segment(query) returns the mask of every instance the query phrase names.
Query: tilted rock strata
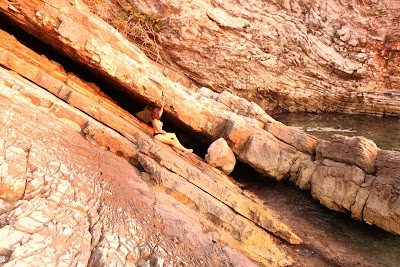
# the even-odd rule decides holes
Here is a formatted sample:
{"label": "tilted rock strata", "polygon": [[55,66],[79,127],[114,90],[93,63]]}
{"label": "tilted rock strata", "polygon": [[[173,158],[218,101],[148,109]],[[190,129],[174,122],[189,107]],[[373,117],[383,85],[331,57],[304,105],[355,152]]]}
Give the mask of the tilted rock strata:
{"label": "tilted rock strata", "polygon": [[[112,147],[112,151],[123,155],[127,158],[138,158],[138,150],[146,154],[150,153],[149,147],[154,146],[147,143],[152,132],[149,126],[141,122],[108,100],[98,95],[86,84],[75,76],[66,73],[56,64],[34,54],[30,50],[25,48],[21,45],[13,38],[6,33],[0,31],[8,41],[4,46],[6,49],[2,50],[3,57],[0,59],[0,63],[10,67],[18,65],[23,67],[16,68],[22,75],[26,75],[29,79],[39,84],[61,99],[65,101],[70,105],[79,109],[99,121],[122,134],[138,147],[122,144]],[[232,206],[236,211],[247,217],[251,215],[256,217],[248,219],[257,220],[263,222],[269,231],[278,233],[282,232],[282,238],[294,243],[301,242],[296,235],[278,225],[268,219],[268,213],[260,212],[256,212],[258,207],[248,203],[244,206],[236,207]],[[58,116],[65,118],[73,118],[73,123],[86,134],[89,139],[94,141],[101,146],[109,146],[106,141],[112,142],[112,140],[97,140],[98,130],[93,130],[90,123],[80,117],[72,116],[68,110],[57,108],[53,104],[51,110]],[[177,173],[182,172],[181,175],[190,179],[190,174],[188,177],[188,170],[180,169],[187,164],[181,160],[168,155],[159,156],[161,152],[156,149],[156,153],[152,151],[152,157],[157,158],[160,163],[166,167]],[[203,190],[208,191],[214,197],[236,202],[236,194],[240,194],[240,192],[231,192],[237,187],[232,187],[229,194],[233,194],[231,198],[226,196],[221,197],[218,192],[222,190],[215,187],[214,182],[211,181]],[[21,57],[19,58],[14,54],[7,50],[8,46],[16,49]],[[35,95],[31,95],[26,92],[24,94],[31,98],[36,102],[40,102]],[[194,170],[194,177],[199,177],[198,171]],[[199,179],[198,183],[205,183],[204,179]],[[141,129],[140,133],[131,126]],[[54,77],[51,75],[54,71],[58,75]],[[38,62],[42,59],[41,63],[38,65],[34,62]],[[24,55],[30,55],[27,59]],[[215,178],[220,178],[219,174]],[[40,64],[42,66],[39,71]]]}
{"label": "tilted rock strata", "polygon": [[260,0],[248,1],[199,0],[193,1],[133,1],[129,1],[146,11],[157,13],[165,25],[159,34],[162,45],[175,64],[179,65],[186,74],[200,84],[219,92],[226,90],[259,104],[266,109],[282,108],[291,111],[327,111],[400,116],[400,68],[400,36],[398,35],[400,3],[396,0],[374,1],[353,1],[331,0],[316,1],[294,0],[265,2]]}
{"label": "tilted rock strata", "polygon": [[[221,173],[204,164],[200,172],[195,165],[202,164],[193,156],[190,160],[193,165],[187,163],[168,147],[156,142],[147,134],[133,125],[128,124],[134,136],[127,138],[75,109],[34,85],[1,69],[1,129],[0,136],[1,182],[0,207],[2,222],[0,252],[7,266],[16,263],[41,264],[104,266],[116,262],[128,266],[153,261],[165,262],[166,266],[173,266],[181,261],[191,266],[208,266],[236,264],[257,265],[235,249],[240,249],[257,261],[280,266],[290,264],[291,258],[282,243],[264,230],[267,225],[279,235],[295,238],[294,234],[264,209],[263,204],[246,196]],[[156,186],[173,196],[187,207],[152,189],[144,181],[149,178]],[[233,210],[245,212],[248,208],[261,228]],[[85,121],[86,128],[77,127],[76,121]],[[128,163],[144,167],[144,173]],[[86,105],[90,106],[94,98],[88,98]],[[197,213],[205,213],[205,219],[198,217]],[[213,196],[204,191],[213,190]],[[221,199],[215,199],[219,191]],[[219,229],[218,225],[223,225],[225,230]],[[225,246],[219,242],[230,244]]]}
{"label": "tilted rock strata", "polygon": [[[286,128],[278,124],[255,104],[226,93],[217,94],[205,88],[200,88],[197,93],[169,80],[155,68],[137,48],[125,40],[108,25],[94,17],[83,8],[79,9],[67,2],[60,2],[55,6],[49,5],[44,1],[37,1],[28,6],[22,2],[19,6],[18,12],[3,3],[0,10],[27,30],[53,45],[59,47],[72,58],[91,66],[94,70],[118,83],[142,100],[152,103],[159,103],[163,94],[167,99],[166,113],[195,131],[200,132],[212,139],[225,138],[239,160],[247,163],[265,175],[278,180],[290,178],[303,189],[311,189],[313,175],[323,158],[314,162],[316,139],[293,130],[278,130]],[[27,71],[22,75],[38,83],[75,106],[81,106],[84,111],[96,118],[103,117],[111,128],[130,134],[127,125],[128,118],[115,117],[111,113],[98,108],[96,103],[92,108],[81,104],[86,100],[83,95],[70,94],[68,87],[46,85],[46,79],[39,79],[41,73]],[[362,211],[368,201],[365,189],[371,185],[368,179],[357,191],[362,195],[354,197],[358,202],[354,203],[355,218],[362,218]],[[390,223],[373,221],[379,226],[389,231],[397,233],[398,215],[394,214],[381,214],[384,218],[390,217]],[[18,64],[13,66],[14,61],[6,59],[13,56],[3,51],[3,59],[6,66],[18,72]],[[255,157],[253,153],[260,153],[258,147],[263,147],[267,157]],[[71,34],[81,28],[87,29],[79,34]],[[315,197],[322,199],[328,197],[314,193]],[[74,86],[73,79],[68,78],[67,82]],[[392,175],[391,181],[396,181],[397,177]],[[283,235],[286,240],[291,240],[290,236]],[[109,120],[108,116],[114,117],[116,121]],[[388,182],[389,188],[393,188],[392,182]],[[350,159],[354,156],[359,157],[361,155],[349,155]],[[36,14],[31,10],[35,5]],[[298,134],[302,137],[290,138]],[[340,198],[335,203],[343,203]],[[48,21],[54,22],[50,27]],[[312,192],[323,192],[318,189]],[[77,90],[83,91],[77,85]],[[349,164],[356,163],[350,160]],[[292,242],[297,242],[295,237]],[[369,151],[371,147],[364,150]],[[106,112],[107,116],[101,112]]]}

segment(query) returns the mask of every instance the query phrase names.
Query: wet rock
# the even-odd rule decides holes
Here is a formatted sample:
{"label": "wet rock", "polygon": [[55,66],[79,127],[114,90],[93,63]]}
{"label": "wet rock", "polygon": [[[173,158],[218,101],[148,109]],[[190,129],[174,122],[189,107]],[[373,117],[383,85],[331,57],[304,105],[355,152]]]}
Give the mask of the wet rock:
{"label": "wet rock", "polygon": [[333,135],[328,142],[324,141],[320,141],[317,146],[316,149],[317,158],[324,158],[358,166],[360,168],[366,172],[372,175],[375,171],[375,166],[374,166],[378,151],[376,144],[371,140],[358,136],[352,137],[348,137],[340,135]]}
{"label": "wet rock", "polygon": [[212,166],[222,170],[223,171],[227,174],[230,174],[233,170],[235,166],[236,162],[236,160],[235,156],[225,140],[226,139],[220,138],[212,143],[209,147],[205,156],[205,158],[206,162],[210,164]]}

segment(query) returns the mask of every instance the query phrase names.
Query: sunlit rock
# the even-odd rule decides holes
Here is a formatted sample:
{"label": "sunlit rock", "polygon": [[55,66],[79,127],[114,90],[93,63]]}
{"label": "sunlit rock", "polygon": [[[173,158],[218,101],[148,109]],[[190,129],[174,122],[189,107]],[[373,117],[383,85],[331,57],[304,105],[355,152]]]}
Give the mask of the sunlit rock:
{"label": "sunlit rock", "polygon": [[359,136],[352,137],[348,137],[340,135],[333,135],[329,141],[320,141],[316,148],[317,158],[324,158],[350,164],[355,165],[362,169],[369,174],[373,174],[375,170],[375,161],[378,153],[378,149],[376,145],[373,141],[363,137]]}
{"label": "sunlit rock", "polygon": [[[0,257],[10,265],[34,261],[41,265],[51,264],[73,266],[79,262],[89,266],[117,263],[121,265],[161,264],[197,266],[219,266],[226,264],[241,266],[291,266],[300,258],[294,245],[303,243],[303,239],[263,202],[242,190],[226,175],[212,167],[196,154],[183,155],[152,139],[152,128],[121,108],[102,93],[99,88],[66,71],[58,64],[28,49],[9,34],[0,31],[0,94],[0,166],[1,170],[0,219],[4,224],[0,230]],[[83,64],[143,105],[158,105],[165,100],[165,114],[171,121],[207,141],[224,138],[238,159],[269,178],[277,180],[289,179],[303,189],[311,189],[313,196],[332,209],[352,212],[353,217],[375,224],[388,231],[398,233],[399,223],[397,196],[397,154],[380,153],[374,145],[360,137],[352,139],[338,138],[326,143],[277,122],[263,110],[276,105],[295,111],[304,109],[315,111],[340,108],[345,112],[357,112],[397,114],[396,93],[361,91],[365,88],[358,85],[356,92],[351,90],[354,81],[365,76],[369,66],[361,66],[359,61],[366,62],[370,54],[365,51],[354,58],[345,57],[335,49],[311,37],[311,45],[304,48],[313,59],[294,56],[286,51],[278,51],[262,38],[262,52],[269,55],[260,59],[245,46],[253,46],[251,28],[275,25],[283,34],[288,29],[281,23],[292,22],[275,16],[257,24],[247,23],[247,19],[234,20],[236,15],[225,11],[225,7],[213,12],[205,5],[195,11],[208,12],[200,22],[216,31],[221,38],[232,38],[233,42],[221,42],[231,48],[217,53],[219,60],[211,59],[210,69],[199,67],[212,51],[208,50],[189,58],[198,62],[197,68],[208,76],[192,78],[219,92],[202,87],[198,90],[172,80],[136,46],[126,40],[109,25],[91,13],[77,1],[36,0],[31,2],[15,0],[11,6],[6,2],[0,3],[0,12],[33,35],[48,43],[74,60]],[[338,32],[341,40],[357,47],[363,40],[344,29]],[[168,2],[160,8],[170,12],[172,22],[174,14],[187,8],[183,2]],[[204,40],[197,36],[192,24],[184,32],[183,39],[212,44],[204,34]],[[219,63],[239,59],[237,69],[228,64],[219,72],[209,72]],[[237,35],[225,35],[226,21],[232,24],[231,31],[247,31]],[[284,6],[299,15],[303,14],[301,5],[288,5]],[[225,89],[225,85],[241,89],[242,98]],[[384,62],[385,55],[378,55],[372,65]],[[281,5],[266,4],[278,13]],[[237,37],[247,39],[240,45],[234,41]],[[303,63],[316,60],[308,70]],[[160,39],[164,44],[178,40],[170,40]],[[389,38],[385,44],[395,47]],[[179,8],[165,8],[179,3]],[[295,64],[305,71],[301,75]],[[228,52],[239,53],[233,57]],[[222,23],[218,15],[226,19]]]}
{"label": "sunlit rock", "polygon": [[236,160],[235,156],[225,140],[226,139],[220,138],[212,143],[209,147],[205,156],[205,158],[206,162],[210,164],[212,166],[222,170],[223,171],[227,174],[230,174],[233,170],[235,166],[236,162]]}

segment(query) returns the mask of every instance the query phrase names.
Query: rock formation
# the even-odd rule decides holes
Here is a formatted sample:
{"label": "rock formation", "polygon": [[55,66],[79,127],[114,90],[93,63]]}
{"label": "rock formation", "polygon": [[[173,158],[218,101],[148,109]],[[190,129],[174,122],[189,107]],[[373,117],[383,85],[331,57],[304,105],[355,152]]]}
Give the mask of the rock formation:
{"label": "rock formation", "polygon": [[229,175],[233,170],[235,166],[236,162],[236,160],[235,156],[227,143],[223,138],[219,138],[219,139],[213,142],[209,147],[205,156],[205,161],[212,166],[222,170],[223,171],[227,174]]}
{"label": "rock formation", "polygon": [[[245,193],[221,171],[211,167],[196,155],[181,155],[151,138],[152,131],[149,126],[119,107],[96,87],[67,72],[58,64],[30,50],[5,31],[0,31],[0,86],[1,108],[0,155],[1,181],[0,204],[0,252],[1,260],[10,266],[17,262],[37,262],[41,265],[52,262],[58,265],[74,265],[107,266],[111,261],[133,266],[147,264],[173,266],[178,264],[193,266],[256,266],[258,262],[268,266],[283,266],[303,263],[294,245],[302,243],[299,233],[295,233],[259,200]],[[399,153],[379,150],[373,142],[362,137],[348,138],[337,136],[329,141],[322,141],[277,122],[256,104],[227,92],[217,93],[204,87],[194,90],[170,79],[135,46],[127,41],[116,31],[75,1],[34,0],[29,3],[14,1],[0,1],[0,12],[31,34],[46,42],[72,59],[85,65],[139,102],[149,105],[159,104],[163,95],[166,100],[165,114],[195,135],[210,142],[223,137],[237,158],[266,176],[277,180],[290,179],[301,188],[309,190],[316,199],[333,210],[350,212],[354,218],[374,224],[395,234],[400,234],[399,187]],[[218,17],[216,13],[208,15],[214,20]]]}
{"label": "rock formation", "polygon": [[149,12],[156,12],[165,25],[159,34],[160,42],[174,62],[193,80],[218,92],[227,90],[256,103],[268,111],[279,108],[291,111],[326,111],[400,116],[399,102],[400,72],[398,67],[400,62],[400,37],[398,33],[400,2],[395,0],[382,0],[352,1],[334,0],[313,1],[301,0],[267,1],[256,0],[248,1],[201,0],[195,1],[135,1],[126,0]]}
{"label": "rock formation", "polygon": [[[194,154],[186,160],[164,145],[154,141],[146,131],[148,127],[87,88],[75,77],[69,77],[57,65],[38,56],[44,70],[46,64],[57,77],[42,73],[39,78],[50,86],[61,85],[63,89],[55,96],[14,73],[1,68],[1,130],[0,134],[1,202],[1,235],[0,249],[2,260],[9,265],[32,262],[36,265],[54,264],[58,266],[108,266],[118,262],[123,265],[134,266],[156,261],[165,262],[165,266],[186,265],[190,266],[257,265],[234,248],[236,247],[259,262],[284,266],[292,262],[290,254],[270,232],[290,243],[302,242],[288,227],[278,221],[260,202],[245,195],[224,175],[202,162]],[[21,72],[34,70],[26,61],[20,68]],[[96,120],[76,108],[92,110]],[[61,98],[69,95],[70,103],[64,103]],[[14,46],[13,38],[8,36],[9,45]],[[204,214],[204,219],[198,218],[197,213]],[[107,127],[114,122],[115,130]],[[218,224],[225,230],[225,234],[219,229]],[[12,58],[8,58],[9,63],[15,62]],[[231,244],[227,248],[222,243]]]}

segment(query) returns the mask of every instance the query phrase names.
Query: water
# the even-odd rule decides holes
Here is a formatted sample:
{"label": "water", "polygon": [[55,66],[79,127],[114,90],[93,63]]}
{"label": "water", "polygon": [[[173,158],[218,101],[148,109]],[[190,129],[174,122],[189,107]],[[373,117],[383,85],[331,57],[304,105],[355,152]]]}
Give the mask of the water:
{"label": "water", "polygon": [[[237,167],[232,174],[242,186],[246,190],[255,194],[266,203],[266,205],[280,216],[282,221],[288,225],[304,240],[306,245],[293,248],[305,266],[328,267],[338,266],[359,267],[400,267],[400,236],[389,233],[377,227],[352,219],[350,215],[331,211],[312,198],[310,192],[301,190],[288,181],[276,182],[269,179],[244,166]],[[321,139],[328,140],[334,133],[349,136],[363,136],[372,140],[382,149],[393,150],[400,150],[400,122],[398,118],[387,118],[366,116],[334,114],[313,114],[298,113],[294,114],[281,114],[272,116],[285,124],[302,130]]]}
{"label": "water", "polygon": [[335,267],[339,266],[354,267],[400,267],[400,236],[389,233],[377,227],[352,219],[349,214],[345,214],[329,210],[312,198],[310,192],[301,190],[288,181],[276,182],[262,176],[246,166],[238,166],[232,174],[243,189],[251,192],[264,201],[266,205],[278,215],[282,221],[295,231],[303,240],[305,244],[293,248],[299,257],[296,261],[303,262],[301,266],[320,267]]}
{"label": "water", "polygon": [[391,117],[383,117],[360,115],[353,115],[330,113],[315,114],[305,113],[285,113],[272,116],[277,120],[289,126],[295,127],[321,139],[328,141],[333,134],[339,134],[347,136],[363,136],[374,141],[380,149],[393,150],[400,151],[400,122],[399,118]]}

